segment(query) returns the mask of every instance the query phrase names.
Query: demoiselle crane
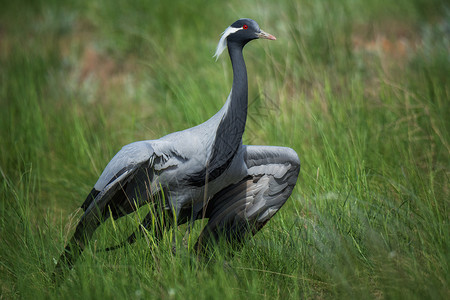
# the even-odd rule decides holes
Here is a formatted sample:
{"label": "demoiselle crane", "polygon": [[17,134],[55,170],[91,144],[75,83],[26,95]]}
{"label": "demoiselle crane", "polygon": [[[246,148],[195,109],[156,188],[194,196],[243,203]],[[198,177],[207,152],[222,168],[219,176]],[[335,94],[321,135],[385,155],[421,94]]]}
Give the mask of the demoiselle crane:
{"label": "demoiselle crane", "polygon": [[[150,204],[157,208],[156,215],[154,209],[144,218],[140,228],[148,228],[165,212],[164,219],[171,219],[163,222],[155,222],[160,226],[154,231],[156,240],[160,237],[164,228],[203,218],[209,218],[194,247],[198,253],[205,253],[208,245],[216,242],[222,235],[228,243],[242,243],[249,235],[257,233],[281,207],[289,197],[296,183],[300,168],[300,161],[295,151],[286,147],[242,145],[242,138],[246,123],[248,100],[248,89],[247,72],[242,52],[245,45],[250,41],[256,39],[276,40],[274,36],[261,30],[258,24],[250,19],[240,19],[227,28],[222,35],[215,53],[216,59],[227,47],[231,61],[233,73],[232,89],[223,107],[207,121],[195,127],[167,135],[159,139],[135,142],[123,147],[107,165],[85,201],[81,206],[84,212],[71,239],[62,253],[55,270],[55,274],[61,273],[63,266],[71,268],[99,225],[110,217],[115,219],[135,211],[143,205]],[[136,236],[129,236],[128,242],[132,243]]]}

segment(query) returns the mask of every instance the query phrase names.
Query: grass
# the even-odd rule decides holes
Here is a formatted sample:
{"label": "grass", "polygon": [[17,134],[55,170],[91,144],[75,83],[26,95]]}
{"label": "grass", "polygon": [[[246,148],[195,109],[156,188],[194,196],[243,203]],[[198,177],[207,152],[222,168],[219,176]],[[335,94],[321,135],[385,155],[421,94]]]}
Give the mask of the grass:
{"label": "grass", "polygon": [[[0,266],[1,298],[174,298],[178,299],[243,298],[351,298],[449,299],[449,244],[449,86],[450,7],[443,1],[404,0],[396,1],[272,1],[215,3],[200,1],[162,3],[136,0],[113,3],[106,1],[12,1],[0,11]],[[265,30],[277,36],[277,42],[254,41],[244,49],[249,75],[249,114],[244,143],[290,146],[297,151],[303,164],[293,196],[267,226],[230,259],[220,247],[214,262],[198,262],[191,249],[201,229],[201,221],[188,236],[184,226],[166,233],[160,245],[155,247],[150,236],[122,249],[106,253],[95,251],[125,238],[146,209],[115,223],[109,221],[96,232],[95,240],[61,286],[54,286],[49,276],[81,213],[77,210],[108,161],[124,145],[137,140],[153,139],[203,122],[223,105],[231,85],[231,70],[226,56],[215,63],[212,57],[220,33],[238,17],[253,17]],[[170,252],[173,235],[177,244],[177,255]]]}

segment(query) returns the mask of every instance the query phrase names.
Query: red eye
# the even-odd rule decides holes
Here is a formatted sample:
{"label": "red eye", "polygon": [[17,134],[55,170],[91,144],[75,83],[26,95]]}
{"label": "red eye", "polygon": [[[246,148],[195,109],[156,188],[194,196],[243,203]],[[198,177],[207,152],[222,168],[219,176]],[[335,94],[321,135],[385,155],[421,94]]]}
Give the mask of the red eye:
{"label": "red eye", "polygon": [[244,24],[243,27],[243,29],[248,29],[248,25],[246,24]]}

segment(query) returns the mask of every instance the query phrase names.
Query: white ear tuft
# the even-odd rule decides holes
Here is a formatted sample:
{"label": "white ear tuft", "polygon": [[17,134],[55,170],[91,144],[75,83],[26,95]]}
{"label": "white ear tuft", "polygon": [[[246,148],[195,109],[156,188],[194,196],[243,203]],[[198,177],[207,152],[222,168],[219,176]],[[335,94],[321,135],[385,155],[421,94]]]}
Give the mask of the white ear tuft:
{"label": "white ear tuft", "polygon": [[224,32],[223,32],[220,40],[217,46],[216,51],[213,57],[216,57],[216,62],[223,51],[224,51],[227,46],[227,37],[231,34],[243,29],[241,26],[241,28],[237,28],[229,26]]}

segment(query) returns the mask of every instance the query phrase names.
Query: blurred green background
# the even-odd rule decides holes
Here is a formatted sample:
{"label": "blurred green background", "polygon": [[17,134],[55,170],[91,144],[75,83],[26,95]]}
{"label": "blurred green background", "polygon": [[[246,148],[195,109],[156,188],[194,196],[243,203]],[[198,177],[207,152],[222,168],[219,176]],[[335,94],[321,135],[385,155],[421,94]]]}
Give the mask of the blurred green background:
{"label": "blurred green background", "polygon": [[[49,1],[2,1],[0,12],[0,298],[94,298],[235,299],[338,298],[449,299],[449,177],[450,5],[443,0],[241,1]],[[232,258],[220,256],[210,263],[197,261],[192,250],[201,222],[187,235],[183,226],[168,233],[158,247],[149,242],[150,236],[127,248],[107,253],[95,251],[123,239],[135,228],[139,213],[113,224],[109,221],[98,230],[95,240],[61,286],[54,286],[49,276],[81,213],[77,210],[111,157],[124,145],[137,140],[152,139],[199,124],[209,118],[223,105],[231,87],[232,74],[226,51],[217,63],[212,57],[221,32],[238,18],[256,19],[262,29],[277,36],[277,42],[254,41],[244,49],[249,77],[249,113],[244,143],[287,146],[297,150],[303,166],[292,197],[270,223]],[[177,256],[170,251],[173,234],[177,241]]]}

